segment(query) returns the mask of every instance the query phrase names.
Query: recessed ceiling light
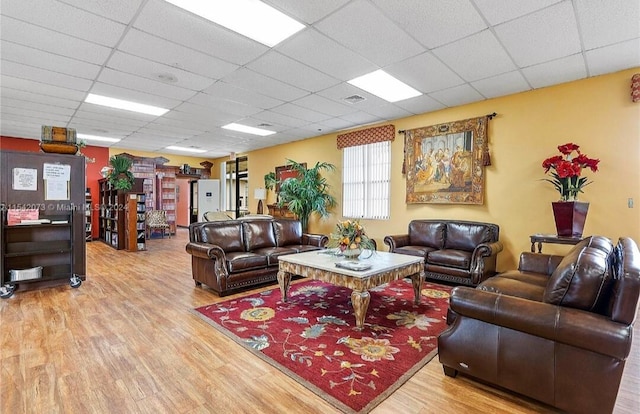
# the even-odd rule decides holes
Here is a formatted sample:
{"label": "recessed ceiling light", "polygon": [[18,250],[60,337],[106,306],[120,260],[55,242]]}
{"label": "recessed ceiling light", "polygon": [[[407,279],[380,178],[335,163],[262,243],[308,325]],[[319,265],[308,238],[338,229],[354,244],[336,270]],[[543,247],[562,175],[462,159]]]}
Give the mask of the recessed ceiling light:
{"label": "recessed ceiling light", "polygon": [[233,130],[235,131],[247,133],[260,136],[266,136],[271,135],[277,132],[264,129],[252,127],[240,124],[235,123],[231,123],[226,125],[222,126],[223,129]]}
{"label": "recessed ceiling light", "polygon": [[109,107],[113,108],[120,109],[157,116],[162,116],[170,110],[164,108],[143,104],[133,102],[94,94],[88,94],[85,102]]}
{"label": "recessed ceiling light", "polygon": [[165,0],[168,2],[236,32],[266,45],[272,47],[304,28],[304,25],[263,2],[255,0],[210,0],[206,1],[198,0]]}
{"label": "recessed ceiling light", "polygon": [[94,141],[113,142],[118,142],[122,139],[116,138],[100,136],[83,134],[77,134],[77,138]]}
{"label": "recessed ceiling light", "polygon": [[189,147],[171,146],[167,146],[166,149],[170,150],[188,152],[199,153],[203,153],[208,151],[206,150],[205,150],[193,147]]}
{"label": "recessed ceiling light", "polygon": [[378,70],[348,81],[348,83],[390,102],[395,102],[421,95],[421,92],[418,91],[388,74],[382,70]]}

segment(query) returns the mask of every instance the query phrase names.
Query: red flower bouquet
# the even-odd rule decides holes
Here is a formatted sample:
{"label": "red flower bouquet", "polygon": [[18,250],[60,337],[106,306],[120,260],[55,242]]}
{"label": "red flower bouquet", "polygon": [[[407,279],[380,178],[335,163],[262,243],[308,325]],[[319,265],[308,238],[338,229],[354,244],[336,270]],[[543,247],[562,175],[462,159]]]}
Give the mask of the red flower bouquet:
{"label": "red flower bouquet", "polygon": [[562,155],[558,155],[548,158],[543,161],[542,166],[547,174],[548,172],[554,179],[543,179],[552,183],[561,196],[561,201],[573,201],[577,200],[578,193],[582,193],[584,187],[592,183],[587,178],[581,176],[583,169],[588,168],[594,172],[598,172],[599,159],[592,159],[581,153],[578,145],[572,143],[568,143],[557,147],[559,151]]}

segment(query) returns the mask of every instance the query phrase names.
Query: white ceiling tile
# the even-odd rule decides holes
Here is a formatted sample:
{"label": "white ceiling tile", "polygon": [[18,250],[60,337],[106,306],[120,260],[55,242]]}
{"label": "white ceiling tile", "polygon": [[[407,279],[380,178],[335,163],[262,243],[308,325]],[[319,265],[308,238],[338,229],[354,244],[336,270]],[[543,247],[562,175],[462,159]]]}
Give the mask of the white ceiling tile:
{"label": "white ceiling tile", "polygon": [[5,105],[4,105],[0,108],[0,112],[3,117],[13,115],[17,117],[22,117],[35,119],[46,118],[55,119],[59,121],[57,122],[66,124],[71,118],[72,114],[68,113],[54,112],[41,108],[33,107],[29,109]]}
{"label": "white ceiling tile", "polygon": [[419,55],[397,63],[385,68],[385,71],[418,90],[425,93],[444,89],[464,83],[464,81],[430,52],[426,52]]}
{"label": "white ceiling tile", "polygon": [[[326,120],[323,121],[319,124],[334,131],[352,127],[355,125],[351,122],[347,120],[337,117]],[[321,132],[326,133],[325,130]]]}
{"label": "white ceiling tile", "polygon": [[525,15],[531,13],[559,2],[561,0],[537,0],[533,1],[529,0],[472,0],[476,5],[482,14],[491,25],[496,25]]}
{"label": "white ceiling tile", "polygon": [[345,81],[378,69],[378,67],[358,54],[352,51],[314,30],[306,30],[287,41],[280,44],[275,49],[284,54],[307,65],[315,68],[340,80]]}
{"label": "white ceiling tile", "polygon": [[55,54],[10,42],[4,41],[0,41],[0,47],[1,55],[3,60],[21,63],[26,65],[45,69],[54,73],[60,73],[74,76],[85,79],[94,79],[98,74],[101,67],[98,65],[85,62],[75,59]]}
{"label": "white ceiling tile", "polygon": [[498,38],[519,66],[525,67],[567,56],[580,52],[581,48],[580,41],[576,24],[576,19],[571,2],[564,1],[555,5],[495,27],[495,31]]}
{"label": "white ceiling tile", "polygon": [[221,80],[239,88],[248,89],[267,96],[285,101],[297,99],[308,94],[309,92],[277,80],[265,76],[245,68],[241,68]]}
{"label": "white ceiling tile", "polygon": [[105,68],[98,77],[97,81],[102,83],[143,92],[148,91],[152,91],[156,95],[182,101],[187,100],[195,95],[196,91],[165,83],[107,68]]}
{"label": "white ceiling tile", "polygon": [[45,84],[33,81],[10,76],[3,74],[0,78],[0,85],[2,85],[3,90],[5,88],[21,90],[35,94],[39,94],[56,98],[71,100],[78,102],[83,101],[86,96],[86,92]]}
{"label": "white ceiling tile", "polygon": [[427,95],[420,95],[420,96],[394,103],[400,107],[414,114],[420,114],[434,111],[439,110],[445,108],[443,104],[435,100]]}
{"label": "white ceiling tile", "polygon": [[117,138],[126,136],[134,132],[138,128],[119,125],[115,125],[110,128],[107,133],[101,132],[103,123],[82,119],[75,119],[69,123],[68,127],[75,128],[78,133],[83,133],[91,135],[96,135],[111,136]]}
{"label": "white ceiling tile", "polygon": [[237,65],[244,65],[267,51],[268,47],[238,34],[171,4],[161,0],[149,0],[135,22],[134,27],[143,31],[199,51]]}
{"label": "white ceiling tile", "polygon": [[[138,91],[113,85],[97,82],[93,86],[90,92],[96,94],[130,101],[143,104],[157,106],[162,108],[171,109],[182,102],[179,100],[140,91]],[[154,89],[149,92],[155,93]]]}
{"label": "white ceiling tile", "polygon": [[287,103],[280,106],[273,108],[271,111],[285,115],[295,118],[310,122],[319,122],[323,120],[329,119],[331,116],[306,108],[291,103]]}
{"label": "white ceiling tile", "polygon": [[68,117],[48,113],[38,112],[26,112],[17,114],[5,112],[5,108],[0,108],[0,117],[3,123],[13,121],[15,121],[27,124],[47,125],[51,125],[65,127],[69,119]]}
{"label": "white ceiling tile", "polygon": [[485,98],[469,85],[465,84],[444,90],[430,93],[429,96],[449,107],[467,104],[473,102],[480,101]]}
{"label": "white ceiling tile", "polygon": [[[610,0],[606,1],[588,0],[576,0],[575,2],[578,20],[585,48],[588,50],[640,37],[640,1],[634,0]],[[615,25],[610,23],[615,21]]]}
{"label": "white ceiling tile", "polygon": [[3,59],[1,64],[3,75],[9,76],[41,83],[85,92],[88,91],[92,84],[92,80],[71,76],[66,74],[53,72],[47,70],[10,61],[6,61]]}
{"label": "white ceiling tile", "polygon": [[2,91],[0,95],[0,104],[7,98],[13,98],[29,102],[45,105],[66,108],[77,108],[79,105],[79,100],[74,100],[45,95],[40,92],[32,92],[25,90],[13,89],[8,86],[3,84]]}
{"label": "white ceiling tile", "polygon": [[[322,91],[317,94],[334,101],[351,106],[356,110],[359,111],[378,106],[384,105],[387,101],[384,100],[352,85],[347,83],[342,83]],[[366,99],[353,104],[343,99],[356,95],[357,95]]]}
{"label": "white ceiling tile", "polygon": [[128,111],[114,111],[113,109],[101,106],[83,103],[76,112],[75,118],[89,122],[102,123],[106,130],[108,130],[113,126],[121,125],[130,128],[134,127],[137,128],[142,127],[149,123],[149,116]]}
{"label": "white ceiling tile", "polygon": [[288,0],[271,0],[267,2],[277,9],[299,21],[306,24],[311,24],[321,19],[349,2],[349,0],[334,0],[312,1]]}
{"label": "white ceiling tile", "polygon": [[[263,109],[269,109],[282,104],[284,101],[265,96],[246,89],[244,89],[234,86],[222,81],[219,81],[201,92],[222,99],[230,101],[237,102]],[[195,103],[193,99],[197,99],[197,96],[191,100]]]}
{"label": "white ceiling tile", "polygon": [[392,103],[386,103],[383,105],[367,109],[366,112],[370,113],[382,119],[387,120],[397,119],[402,118],[413,115],[412,113]]}
{"label": "white ceiling tile", "polygon": [[340,103],[316,94],[311,94],[292,102],[298,105],[319,112],[333,116],[341,116],[356,111],[352,105]]}
{"label": "white ceiling tile", "polygon": [[385,66],[393,62],[411,57],[423,52],[423,47],[368,2],[363,0],[357,0],[351,2],[345,7],[315,25],[318,30],[339,43],[356,52],[380,66]]}
{"label": "white ceiling tile", "polygon": [[374,115],[361,111],[357,111],[359,112],[355,112],[339,117],[345,120],[351,122],[355,125],[364,125],[384,121],[384,120]]}
{"label": "white ceiling tile", "polygon": [[175,108],[175,109],[184,112],[188,112],[197,111],[194,113],[201,113],[197,110],[201,108],[203,116],[210,116],[217,113],[223,113],[242,117],[249,116],[262,111],[262,109],[257,107],[252,106],[241,103],[218,98],[212,95],[201,93],[188,101]]}
{"label": "white ceiling tile", "polygon": [[585,59],[581,53],[540,64],[521,69],[524,75],[533,88],[540,88],[566,82],[573,80],[585,78],[587,75],[585,63]]}
{"label": "white ceiling tile", "polygon": [[471,3],[467,0],[428,1],[420,0],[403,0],[400,8],[397,2],[383,0],[373,0],[382,10],[421,43],[430,49],[455,41],[485,29],[486,25]]}
{"label": "white ceiling tile", "polygon": [[498,42],[491,31],[487,30],[433,50],[433,53],[447,65],[455,71],[459,76],[468,81],[472,81],[493,76],[502,73],[514,70],[516,67],[509,56]]}
{"label": "white ceiling tile", "polygon": [[136,132],[148,136],[155,136],[167,139],[174,139],[179,140],[190,138],[203,132],[199,130],[188,130],[184,128],[170,124],[166,124],[167,120],[163,119],[165,123],[153,122],[144,127],[137,130]]}
{"label": "white ceiling tile", "polygon": [[246,67],[256,72],[289,84],[310,92],[315,92],[332,86],[340,83],[340,81],[319,71],[285,56],[278,52],[274,51],[270,51],[247,65]]}
{"label": "white ceiling tile", "polygon": [[493,98],[512,94],[532,89],[530,86],[518,70],[473,82],[470,84],[485,97],[488,98]]}
{"label": "white ceiling tile", "polygon": [[3,108],[12,108],[36,111],[41,112],[47,112],[55,114],[67,116],[71,117],[75,112],[75,108],[63,107],[55,106],[41,103],[37,103],[8,97],[3,94],[0,105]]}
{"label": "white ceiling tile", "polygon": [[141,4],[147,0],[136,0],[116,1],[112,0],[108,1],[102,0],[59,0],[60,3],[65,3],[90,12],[100,16],[123,23],[128,23],[135,15]]}
{"label": "white ceiling tile", "polygon": [[215,78],[207,77],[191,72],[161,63],[128,54],[123,52],[117,51],[111,57],[105,67],[112,69],[154,80],[159,80],[166,79],[171,76],[175,78],[175,82],[168,84],[197,91],[202,90],[210,86],[216,81]]}
{"label": "white ceiling tile", "polygon": [[252,118],[269,123],[272,123],[295,128],[300,127],[308,123],[303,120],[275,112],[271,110],[267,110],[254,115]]}
{"label": "white ceiling tile", "polygon": [[33,48],[95,64],[102,65],[111,52],[110,48],[83,40],[34,25],[3,16],[0,17],[0,23],[2,39]]}
{"label": "white ceiling tile", "polygon": [[640,67],[640,38],[592,50],[585,52],[588,69],[590,76],[594,76],[635,67]]}
{"label": "white ceiling tile", "polygon": [[66,34],[95,43],[112,47],[116,45],[126,27],[124,24],[116,22],[54,0],[37,0],[38,13],[34,13],[34,4],[30,1],[3,1],[1,14],[58,32]]}
{"label": "white ceiling tile", "polygon": [[125,52],[173,67],[181,69],[207,77],[218,79],[234,71],[239,66],[189,48],[137,30],[129,30],[117,49]]}

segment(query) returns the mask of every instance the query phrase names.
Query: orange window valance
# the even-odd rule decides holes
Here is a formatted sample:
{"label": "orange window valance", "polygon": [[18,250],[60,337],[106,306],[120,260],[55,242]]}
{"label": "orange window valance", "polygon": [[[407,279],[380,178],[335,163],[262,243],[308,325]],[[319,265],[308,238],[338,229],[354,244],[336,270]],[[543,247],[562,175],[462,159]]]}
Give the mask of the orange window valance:
{"label": "orange window valance", "polygon": [[395,126],[390,124],[383,126],[365,129],[337,135],[337,147],[338,149],[369,144],[378,142],[389,141],[393,141],[395,137]]}

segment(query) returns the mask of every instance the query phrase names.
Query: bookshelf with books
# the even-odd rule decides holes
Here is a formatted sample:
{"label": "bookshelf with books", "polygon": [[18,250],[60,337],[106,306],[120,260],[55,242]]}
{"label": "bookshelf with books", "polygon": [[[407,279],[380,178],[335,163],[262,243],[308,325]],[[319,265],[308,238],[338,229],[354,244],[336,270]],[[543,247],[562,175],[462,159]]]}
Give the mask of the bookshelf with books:
{"label": "bookshelf with books", "polygon": [[[100,207],[98,223],[99,229],[99,240],[116,249],[125,249],[125,221],[126,197],[128,193],[114,188],[106,179],[99,179],[99,203]],[[130,192],[142,192],[143,182],[142,178],[136,178]]]}
{"label": "bookshelf with books", "polygon": [[127,193],[127,205],[125,210],[126,220],[126,239],[125,247],[127,250],[132,252],[146,250],[146,236],[145,232],[146,218],[146,195],[143,191],[142,193]]}
{"label": "bookshelf with books", "polygon": [[176,167],[168,166],[164,166],[157,169],[159,193],[158,202],[158,209],[166,211],[166,217],[170,227],[169,230],[171,234],[175,234],[176,228]]}
{"label": "bookshelf with books", "polygon": [[92,241],[92,212],[93,208],[92,203],[92,198],[90,188],[86,188],[85,195],[85,238],[87,242]]}

